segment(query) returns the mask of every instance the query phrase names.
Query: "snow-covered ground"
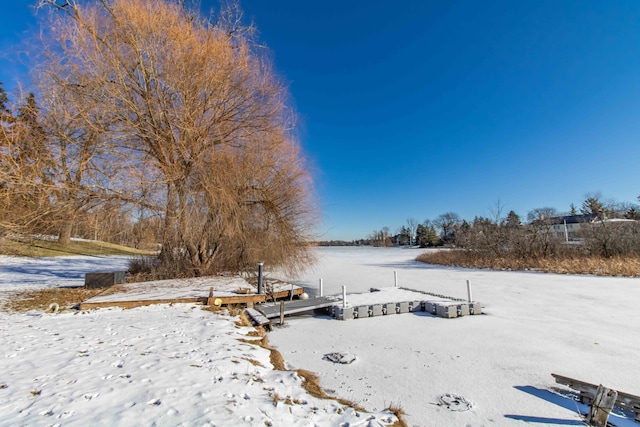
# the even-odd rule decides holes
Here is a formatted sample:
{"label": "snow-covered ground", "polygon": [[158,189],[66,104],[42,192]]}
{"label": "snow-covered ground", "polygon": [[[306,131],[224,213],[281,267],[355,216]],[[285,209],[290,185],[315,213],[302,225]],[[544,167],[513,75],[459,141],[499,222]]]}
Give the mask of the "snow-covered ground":
{"label": "snow-covered ground", "polygon": [[[640,395],[640,279],[633,279],[460,269],[424,265],[413,261],[419,250],[371,248],[318,248],[320,264],[293,283],[306,286],[312,296],[322,277],[326,294],[340,292],[343,284],[349,292],[366,292],[372,287],[392,286],[396,270],[400,286],[466,298],[466,280],[470,280],[474,299],[483,303],[485,315],[445,320],[421,313],[342,321],[310,316],[291,319],[269,335],[270,342],[281,352],[290,368],[303,368],[318,373],[326,390],[360,404],[374,415],[343,411],[337,402],[317,400],[305,393],[296,374],[272,370],[267,350],[240,341],[251,328],[235,328],[233,318],[217,316],[192,305],[162,305],[129,310],[103,309],[77,314],[0,314],[0,425],[228,425],[327,426],[383,425],[390,417],[381,410],[393,403],[403,406],[409,426],[481,426],[582,425],[578,411],[587,412],[587,407],[567,398],[568,389],[555,384],[551,372]],[[8,288],[81,284],[84,272],[117,269],[117,265],[91,265],[87,271],[72,259],[31,262],[0,258],[0,290]],[[337,351],[357,356],[352,364],[335,364],[322,357]],[[610,422],[620,427],[639,426],[628,413],[610,416]],[[466,411],[463,404],[449,409],[442,402],[454,402],[449,393],[472,405]],[[274,392],[281,401],[273,405]]]}
{"label": "snow-covered ground", "polygon": [[84,284],[84,277],[87,272],[117,271],[124,271],[128,269],[128,264],[131,258],[123,256],[73,256],[32,258],[0,256],[0,292],[44,287],[67,286],[80,286]]}
{"label": "snow-covered ground", "polygon": [[[308,317],[289,321],[269,335],[270,341],[281,353],[291,367],[304,367],[319,374],[323,386],[337,395],[358,402],[370,410],[382,409],[392,402],[403,406],[409,426],[511,426],[534,425],[582,425],[577,411],[588,412],[588,407],[556,394],[554,388],[567,389],[554,383],[551,372],[640,395],[640,279],[460,269],[427,265],[413,261],[421,250],[392,248],[319,248],[321,262],[296,283],[318,288],[319,278],[323,279],[325,293],[339,293],[345,284],[348,292],[366,292],[371,287],[393,286],[396,270],[399,286],[467,298],[466,280],[470,280],[473,298],[483,303],[485,315],[447,319],[432,317],[424,313],[395,315],[345,321]],[[437,404],[439,398],[448,393],[463,397],[474,405],[470,410],[455,412]],[[358,359],[352,364],[339,365],[323,360],[323,355],[338,351],[354,354]],[[618,426],[640,426],[631,419],[612,415],[609,421]]]}
{"label": "snow-covered ground", "polygon": [[[129,310],[106,309],[50,315],[36,312],[17,314],[0,313],[0,426],[228,426],[381,426],[390,424],[396,418],[387,411],[360,413],[335,401],[314,398],[303,389],[301,379],[296,373],[273,370],[268,350],[244,341],[257,339],[247,334],[254,329],[235,326],[238,318],[211,313],[192,303],[143,307]],[[84,257],[29,260],[1,257],[0,262],[0,284],[5,294],[25,287],[70,286],[82,284],[87,271],[122,269],[123,259],[102,259],[101,263]]]}

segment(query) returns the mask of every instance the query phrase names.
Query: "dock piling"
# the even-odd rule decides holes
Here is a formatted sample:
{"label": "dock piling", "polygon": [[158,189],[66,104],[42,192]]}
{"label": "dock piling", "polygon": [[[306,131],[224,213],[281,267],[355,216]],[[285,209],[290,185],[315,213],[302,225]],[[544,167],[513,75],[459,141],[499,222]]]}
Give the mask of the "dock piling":
{"label": "dock piling", "polygon": [[346,286],[344,285],[342,285],[342,302],[343,308],[346,308],[347,304],[347,299],[346,294],[347,296],[346,290]]}
{"label": "dock piling", "polygon": [[259,295],[263,294],[263,262],[258,262],[258,288],[257,292]]}

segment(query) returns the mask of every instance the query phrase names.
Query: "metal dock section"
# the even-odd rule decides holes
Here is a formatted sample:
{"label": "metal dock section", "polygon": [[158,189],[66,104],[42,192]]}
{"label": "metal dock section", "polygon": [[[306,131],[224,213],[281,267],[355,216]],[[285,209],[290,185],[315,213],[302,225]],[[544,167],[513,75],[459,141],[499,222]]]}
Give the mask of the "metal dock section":
{"label": "metal dock section", "polygon": [[282,301],[272,304],[271,303],[258,305],[255,308],[263,314],[266,318],[271,319],[279,317],[282,315],[290,315],[333,306],[341,302],[340,296],[323,296],[325,297],[320,297],[287,301]]}

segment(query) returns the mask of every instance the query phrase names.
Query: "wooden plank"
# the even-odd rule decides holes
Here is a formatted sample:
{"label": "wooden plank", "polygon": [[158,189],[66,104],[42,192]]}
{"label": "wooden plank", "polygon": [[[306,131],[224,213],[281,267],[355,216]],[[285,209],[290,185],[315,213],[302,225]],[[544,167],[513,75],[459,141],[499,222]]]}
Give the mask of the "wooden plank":
{"label": "wooden plank", "polygon": [[224,296],[216,296],[214,293],[214,296],[210,298],[207,298],[207,305],[214,305],[214,301],[220,299],[220,305],[239,304],[256,303],[260,303],[265,302],[266,298],[265,295],[260,295],[256,294],[248,295]]}
{"label": "wooden plank", "polygon": [[156,304],[186,303],[205,303],[207,298],[186,298],[184,299],[169,299],[147,300],[119,301],[86,302],[82,302],[80,305],[81,310],[110,307],[119,307],[127,309]]}
{"label": "wooden plank", "polygon": [[[552,373],[551,375],[555,378],[556,383],[566,385],[580,392],[582,401],[585,397],[585,403],[589,403],[594,400],[598,389],[598,385],[593,384],[578,380],[568,377]],[[640,396],[638,396],[616,390],[617,394],[616,404],[614,405],[620,408],[630,410],[634,412],[636,421],[640,421]]]}

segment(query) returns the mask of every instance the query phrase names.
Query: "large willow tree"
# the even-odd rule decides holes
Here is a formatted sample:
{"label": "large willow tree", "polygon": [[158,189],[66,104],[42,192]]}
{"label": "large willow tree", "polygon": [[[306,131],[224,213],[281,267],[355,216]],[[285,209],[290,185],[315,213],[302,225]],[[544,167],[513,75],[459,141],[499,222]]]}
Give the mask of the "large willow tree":
{"label": "large willow tree", "polygon": [[[119,193],[124,199],[135,197],[145,208],[156,207],[165,219],[161,261],[178,274],[202,275],[225,270],[240,270],[262,261],[294,271],[306,265],[311,259],[306,243],[315,217],[310,197],[311,185],[298,144],[293,134],[294,120],[286,89],[273,73],[270,62],[253,41],[250,28],[240,26],[236,6],[222,11],[214,24],[202,18],[198,11],[188,9],[183,2],[166,0],[127,0],[67,1],[42,0],[40,6],[51,6],[46,58],[39,70],[43,96],[48,92],[65,93],[66,106],[60,110],[88,111],[92,114],[76,114],[78,127],[99,130],[102,161],[123,162],[118,186],[135,183],[137,190],[130,188]],[[55,115],[57,110],[52,106],[45,113]],[[111,195],[119,192],[109,188]]]}

